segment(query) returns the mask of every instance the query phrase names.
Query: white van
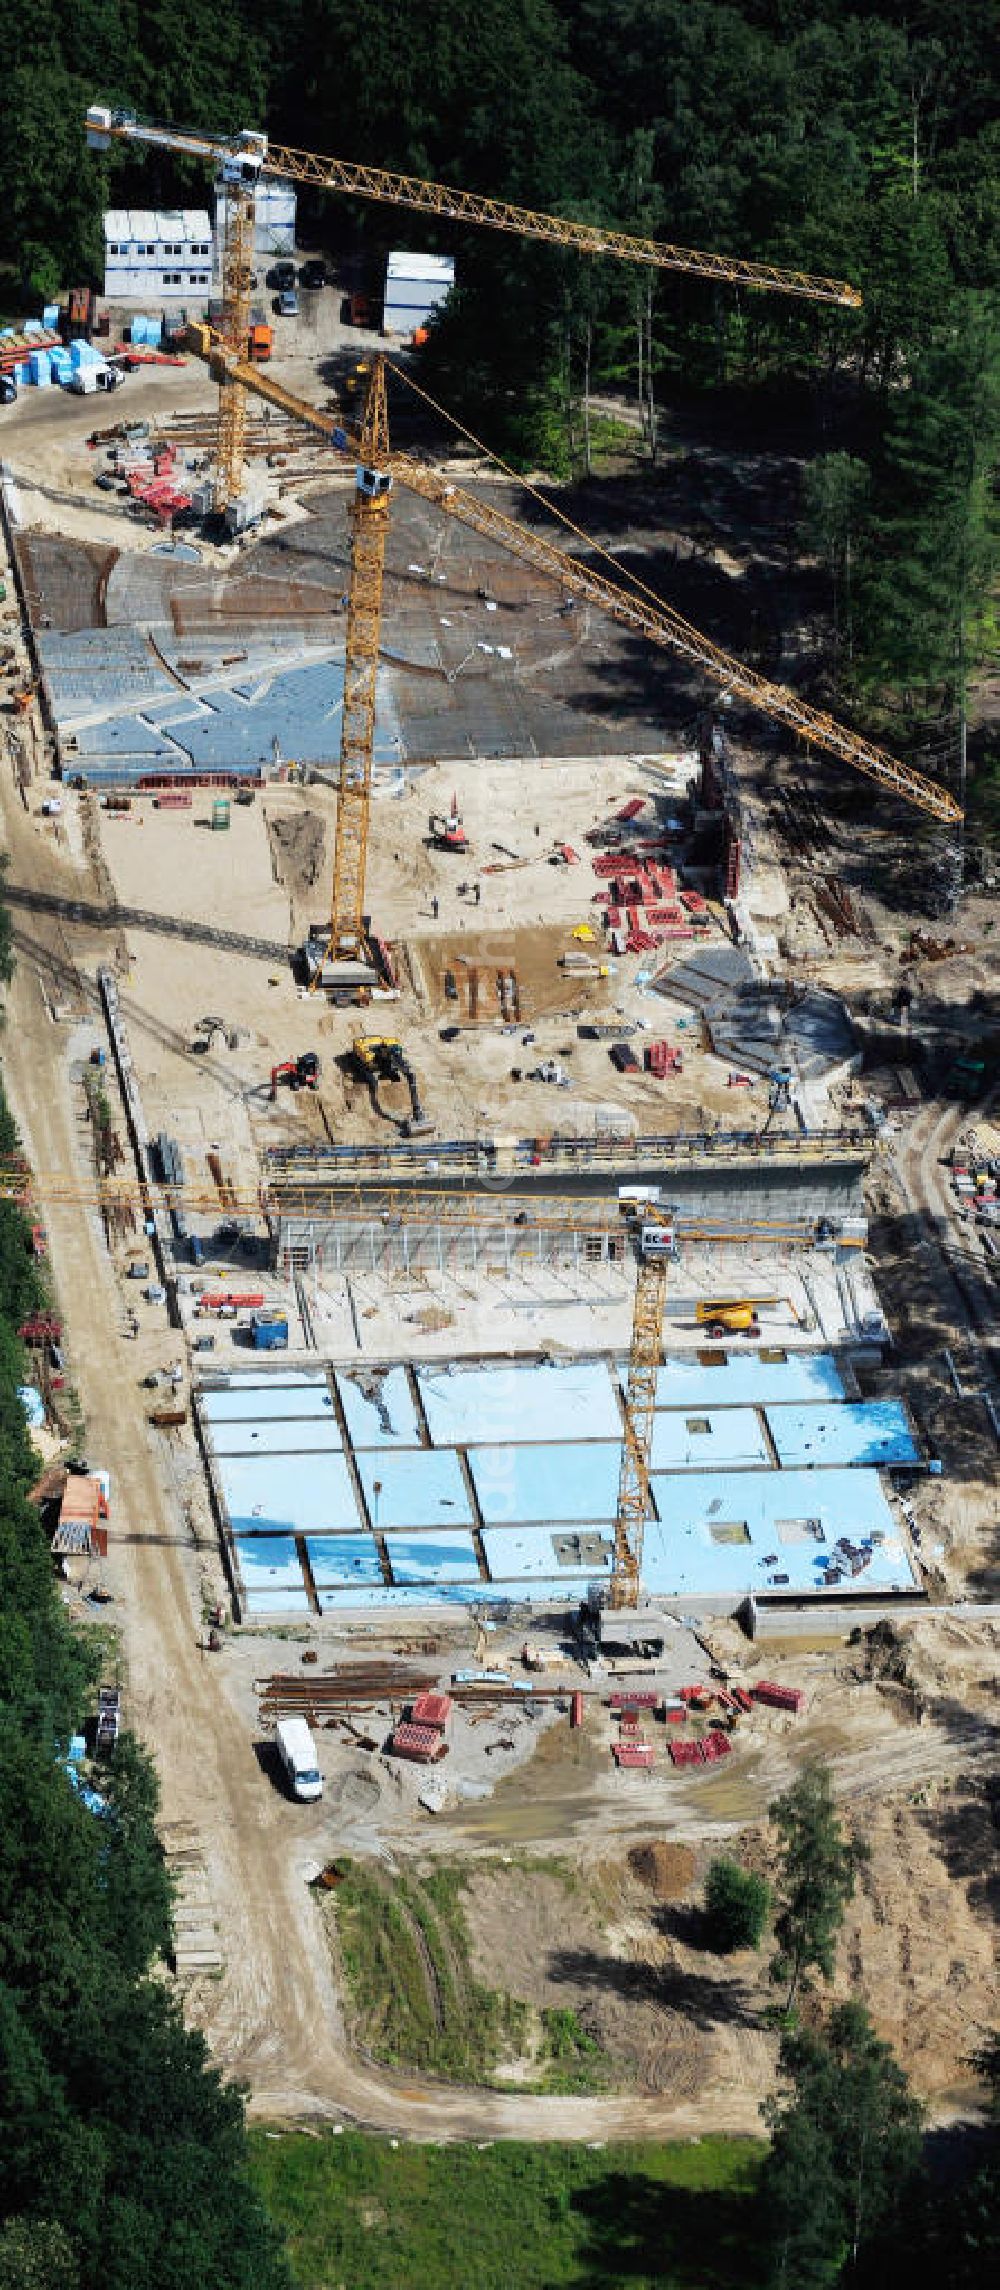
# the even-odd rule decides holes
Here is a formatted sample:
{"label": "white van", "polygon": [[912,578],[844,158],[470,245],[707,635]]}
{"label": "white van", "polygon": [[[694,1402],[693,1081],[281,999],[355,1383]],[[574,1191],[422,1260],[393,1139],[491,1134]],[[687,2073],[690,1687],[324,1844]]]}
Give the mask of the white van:
{"label": "white van", "polygon": [[276,1728],[276,1748],[291,1794],[300,1801],[311,1801],[321,1797],[323,1788],[317,1753],[311,1732],[304,1719],[293,1717],[280,1720]]}

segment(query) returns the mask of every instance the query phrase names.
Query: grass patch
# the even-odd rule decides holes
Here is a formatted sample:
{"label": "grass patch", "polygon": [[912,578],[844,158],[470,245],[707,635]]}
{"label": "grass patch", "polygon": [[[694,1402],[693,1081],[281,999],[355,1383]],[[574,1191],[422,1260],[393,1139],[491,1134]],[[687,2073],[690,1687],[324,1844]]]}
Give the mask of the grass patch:
{"label": "grass patch", "polygon": [[626,2146],[596,2152],[582,2146],[499,2143],[490,2147],[401,2145],[351,2132],[340,2136],[272,2135],[255,2128],[250,2134],[252,2177],[271,2214],[287,2233],[298,2290],[486,2290],[616,2290],[755,2290],[761,2278],[754,2241],[754,2190],[764,2147],[755,2141],[714,2138],[664,2147]]}
{"label": "grass patch", "polygon": [[565,2007],[547,2007],[540,2012],[542,2042],[539,2053],[539,2089],[562,2094],[596,2093],[620,2087],[624,2079],[622,2071],[581,2024],[575,2011]]}
{"label": "grass patch", "polygon": [[476,1982],[469,1969],[469,1940],[460,1902],[465,1880],[461,1870],[439,1865],[423,1877],[412,1874],[390,1880],[361,1863],[353,1863],[333,1898],[343,1970],[354,2013],[356,2039],[373,2057],[395,2066],[418,2067],[454,2080],[488,2081],[501,2064],[521,2056],[528,2037],[530,2016],[527,2005],[504,1992]]}

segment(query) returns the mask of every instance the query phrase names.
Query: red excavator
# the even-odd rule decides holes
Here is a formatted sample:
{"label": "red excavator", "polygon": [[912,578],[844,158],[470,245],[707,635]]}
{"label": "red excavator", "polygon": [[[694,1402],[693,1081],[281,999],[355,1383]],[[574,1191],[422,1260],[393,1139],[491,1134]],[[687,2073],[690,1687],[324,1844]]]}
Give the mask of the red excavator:
{"label": "red excavator", "polygon": [[270,1094],[271,1103],[277,1099],[279,1086],[285,1082],[294,1092],[304,1088],[317,1089],[320,1075],[320,1060],[315,1052],[305,1052],[296,1059],[277,1064],[271,1069]]}
{"label": "red excavator", "polygon": [[453,793],[450,812],[446,815],[434,813],[429,817],[429,832],[435,847],[441,850],[459,854],[465,854],[469,848],[469,840],[458,810],[457,793]]}

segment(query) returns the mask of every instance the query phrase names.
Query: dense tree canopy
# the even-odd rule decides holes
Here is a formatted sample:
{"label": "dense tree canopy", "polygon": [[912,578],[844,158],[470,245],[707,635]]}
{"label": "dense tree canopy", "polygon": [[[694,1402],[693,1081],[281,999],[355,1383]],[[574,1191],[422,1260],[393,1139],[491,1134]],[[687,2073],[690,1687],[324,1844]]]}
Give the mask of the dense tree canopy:
{"label": "dense tree canopy", "polygon": [[[15,1330],[26,1312],[43,1302],[24,1219],[12,1202],[0,1206],[0,1836],[0,2290],[189,2290],[194,2281],[226,2290],[288,2290],[279,2244],[245,2178],[242,2101],[209,2067],[202,2038],[187,2031],[168,1988],[152,1972],[172,1938],[170,1888],[154,1827],[157,1788],[151,1764],[128,1734],[98,1777],[106,1811],[96,1816],[72,1788],[62,1761],[70,1735],[85,1719],[96,1673],[95,1655],[68,1621],[56,1591],[50,1551],[26,1492],[38,1471],[15,1390],[25,1366]],[[9,1152],[17,1138],[1,1097],[0,1130]]]}
{"label": "dense tree canopy", "polygon": [[[1000,442],[1000,19],[994,1],[836,0],[478,0],[428,0],[409,10],[385,0],[291,0],[278,12],[255,0],[40,0],[0,14],[5,126],[0,131],[0,275],[37,293],[100,270],[100,207],[205,195],[204,172],[160,153],[84,155],[82,112],[99,93],[153,118],[222,128],[261,124],[291,143],[487,190],[536,207],[853,280],[865,297],[859,312],[722,288],[679,273],[646,273],[390,210],[307,195],[305,210],[322,240],[379,276],[384,249],[397,241],[457,251],[460,285],[426,352],[427,379],[460,417],[515,461],[565,475],[590,466],[590,397],[625,390],[642,407],[647,451],[657,451],[657,402],[736,387],[797,398],[812,414],[814,451],[862,470],[820,555],[832,577],[827,658],[839,702],[905,744],[956,736],[968,685],[992,646],[996,535],[994,480]],[[815,500],[803,503],[803,531],[815,531]]]}

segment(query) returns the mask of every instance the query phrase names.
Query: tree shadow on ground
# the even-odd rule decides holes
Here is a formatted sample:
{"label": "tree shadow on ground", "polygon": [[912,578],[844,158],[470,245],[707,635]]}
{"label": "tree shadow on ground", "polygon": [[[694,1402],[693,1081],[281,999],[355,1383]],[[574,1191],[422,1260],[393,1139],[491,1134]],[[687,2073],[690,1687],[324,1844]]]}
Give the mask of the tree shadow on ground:
{"label": "tree shadow on ground", "polygon": [[563,1984],[580,1989],[598,1989],[631,2003],[654,2006],[679,2015],[703,2029],[718,2025],[751,2027],[759,2025],[760,2009],[752,1990],[741,1981],[684,1969],[679,1966],[617,1958],[583,1948],[561,1952],[550,1960],[549,1976],[554,1985]]}
{"label": "tree shadow on ground", "polygon": [[612,2290],[615,2284],[647,2285],[649,2290],[753,2290],[762,2278],[756,2207],[750,2184],[749,2150],[746,2192],[712,2189],[697,2191],[666,2185],[651,2178],[615,2171],[573,2196],[573,2209],[586,2226],[587,2240],[579,2254],[579,2272],[574,2275],[575,2290]]}
{"label": "tree shadow on ground", "polygon": [[970,1907],[995,1921],[1000,1915],[1000,1776],[994,1771],[986,1771],[957,1778],[946,1801],[921,1813],[920,1821],[955,1881],[965,1884]]}

